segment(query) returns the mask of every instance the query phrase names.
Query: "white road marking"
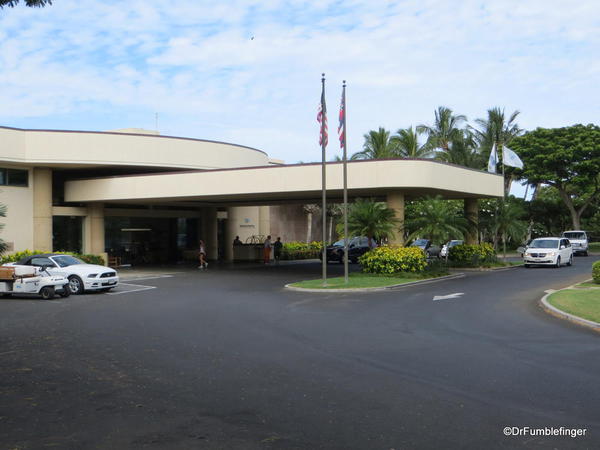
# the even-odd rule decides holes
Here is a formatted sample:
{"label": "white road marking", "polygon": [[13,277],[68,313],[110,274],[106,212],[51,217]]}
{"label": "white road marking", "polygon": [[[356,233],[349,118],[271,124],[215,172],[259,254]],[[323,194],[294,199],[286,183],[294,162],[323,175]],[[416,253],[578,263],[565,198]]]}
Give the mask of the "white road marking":
{"label": "white road marking", "polygon": [[434,296],[433,299],[433,301],[443,300],[448,299],[459,298],[465,294],[463,293],[455,293],[451,294],[438,296]]}
{"label": "white road marking", "polygon": [[143,291],[147,290],[156,289],[156,286],[150,286],[140,285],[128,283],[120,283],[119,286],[129,286],[138,287],[138,289],[132,289],[123,291],[113,292],[108,292],[105,294],[110,295],[117,295],[130,293]]}

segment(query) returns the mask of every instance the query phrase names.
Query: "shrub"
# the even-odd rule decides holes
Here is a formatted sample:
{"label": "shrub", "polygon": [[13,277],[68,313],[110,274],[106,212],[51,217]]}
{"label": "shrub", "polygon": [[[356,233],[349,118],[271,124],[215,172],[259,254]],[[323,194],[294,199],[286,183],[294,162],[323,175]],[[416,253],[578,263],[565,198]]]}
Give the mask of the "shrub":
{"label": "shrub", "polygon": [[474,245],[464,244],[455,246],[450,248],[448,257],[451,262],[452,260],[452,265],[458,266],[477,267],[483,264],[488,263],[495,262],[497,258],[496,253],[492,246],[487,243],[482,243],[484,244]]}
{"label": "shrub", "polygon": [[592,273],[593,281],[598,284],[600,284],[600,261],[596,261],[592,266]]}
{"label": "shrub", "polygon": [[80,259],[85,263],[92,264],[105,265],[103,257],[99,255],[87,254],[81,254],[70,252],[64,252],[60,251],[54,252],[38,251],[34,251],[27,250],[18,252],[8,255],[6,255],[0,258],[0,264],[3,264],[11,262],[16,262],[26,257],[31,256],[37,254],[54,253],[58,253],[70,255],[76,257]]}
{"label": "shrub", "polygon": [[370,250],[359,258],[360,263],[364,272],[378,274],[392,274],[402,272],[423,272],[427,266],[426,256],[422,250],[416,247],[383,246]]}
{"label": "shrub", "polygon": [[285,260],[308,259],[313,259],[318,258],[320,253],[322,250],[322,243],[314,241],[309,243],[293,241],[284,243],[282,249],[281,259]]}

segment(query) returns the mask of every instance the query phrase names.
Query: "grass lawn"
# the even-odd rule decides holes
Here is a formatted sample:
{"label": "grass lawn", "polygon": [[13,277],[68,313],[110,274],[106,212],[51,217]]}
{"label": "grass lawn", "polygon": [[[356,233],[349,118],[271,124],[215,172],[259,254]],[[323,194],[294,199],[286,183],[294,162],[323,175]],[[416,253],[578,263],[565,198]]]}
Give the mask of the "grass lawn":
{"label": "grass lawn", "polygon": [[600,242],[591,242],[593,243],[589,243],[589,250],[592,251],[600,251]]}
{"label": "grass lawn", "polygon": [[551,294],[548,298],[549,303],[553,306],[566,312],[591,321],[600,322],[600,290],[592,289],[587,290],[577,289],[567,289]]}
{"label": "grass lawn", "polygon": [[321,279],[313,280],[308,280],[292,283],[291,286],[309,289],[340,289],[363,288],[368,288],[383,287],[406,283],[440,276],[439,274],[433,275],[416,276],[411,274],[404,276],[400,275],[396,276],[388,276],[360,273],[353,273],[349,275],[348,285],[344,283],[344,277],[327,278],[327,286],[323,287]]}
{"label": "grass lawn", "polygon": [[600,288],[600,284],[598,284],[592,281],[588,282],[581,283],[576,285],[576,287],[583,287],[581,288],[593,287]]}

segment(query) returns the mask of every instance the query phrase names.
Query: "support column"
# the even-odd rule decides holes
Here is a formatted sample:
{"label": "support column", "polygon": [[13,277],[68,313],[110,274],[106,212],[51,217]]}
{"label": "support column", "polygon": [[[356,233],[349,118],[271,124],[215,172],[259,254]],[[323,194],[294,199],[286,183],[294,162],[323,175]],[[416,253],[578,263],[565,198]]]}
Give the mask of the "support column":
{"label": "support column", "polygon": [[259,229],[258,234],[266,236],[271,234],[270,227],[270,206],[259,206]]}
{"label": "support column", "polygon": [[387,206],[394,211],[394,214],[397,221],[397,224],[394,237],[389,238],[389,244],[403,246],[404,244],[404,230],[405,208],[405,204],[404,193],[396,191],[387,194]]}
{"label": "support column", "polygon": [[53,250],[52,233],[52,173],[51,169],[43,168],[34,168],[33,171],[33,250],[45,251],[50,252]]}
{"label": "support column", "polygon": [[106,264],[108,261],[108,256],[105,250],[105,236],[104,213],[104,205],[101,203],[90,203],[88,206],[88,215],[85,221],[89,224],[86,228],[89,234],[89,238],[86,238],[86,243],[89,243],[89,251],[90,253],[99,255],[103,257]]}
{"label": "support column", "polygon": [[467,232],[465,236],[465,243],[470,245],[477,244],[479,240],[478,225],[478,215],[479,211],[478,206],[478,198],[464,198],[464,215],[467,221]]}
{"label": "support column", "polygon": [[218,260],[218,245],[217,222],[217,207],[209,207],[203,209],[203,230],[204,236],[203,238],[206,244],[207,256],[208,260]]}

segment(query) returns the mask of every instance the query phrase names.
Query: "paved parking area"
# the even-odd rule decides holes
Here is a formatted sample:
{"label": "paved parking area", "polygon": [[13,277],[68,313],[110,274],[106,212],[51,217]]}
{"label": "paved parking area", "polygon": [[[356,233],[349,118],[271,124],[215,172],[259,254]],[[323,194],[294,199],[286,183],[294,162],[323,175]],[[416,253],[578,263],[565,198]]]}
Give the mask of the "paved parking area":
{"label": "paved parking area", "polygon": [[[574,268],[514,269],[496,273],[470,273],[463,279],[384,292],[349,294],[312,294],[284,291],[283,284],[320,275],[320,265],[211,267],[206,271],[184,268],[123,274],[124,283],[111,293],[76,296],[52,301],[0,300],[0,444],[5,448],[38,448],[277,449],[454,448],[459,443],[462,448],[597,448],[600,444],[600,414],[597,407],[600,354],[597,335],[554,318],[539,309],[536,302],[545,289],[561,287],[587,277],[593,258],[576,258]],[[504,437],[504,426],[562,426],[588,428],[587,437]],[[330,265],[331,275],[341,274],[342,266]]]}

